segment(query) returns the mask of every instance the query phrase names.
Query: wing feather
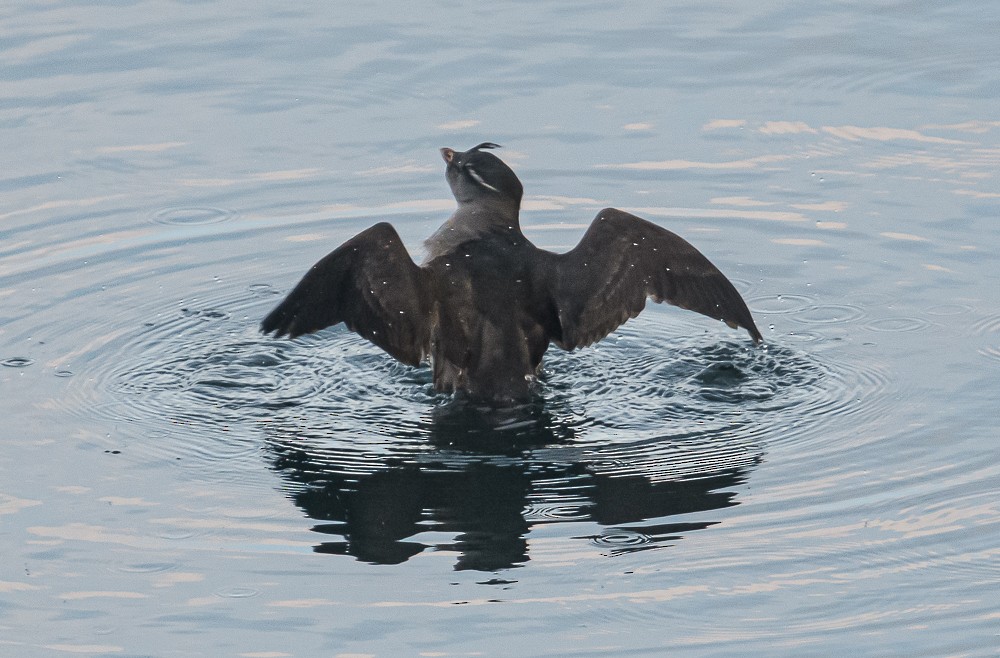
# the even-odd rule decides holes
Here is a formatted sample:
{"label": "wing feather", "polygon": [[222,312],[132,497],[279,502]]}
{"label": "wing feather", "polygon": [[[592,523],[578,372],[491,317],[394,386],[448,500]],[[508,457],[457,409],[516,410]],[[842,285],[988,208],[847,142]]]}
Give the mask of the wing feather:
{"label": "wing feather", "polygon": [[429,298],[425,272],[413,262],[394,228],[385,222],[373,226],[349,240],[315,264],[281,303],[261,322],[261,332],[292,338],[343,322],[346,326],[402,362],[417,366],[430,351]]}
{"label": "wing feather", "polygon": [[620,210],[608,208],[598,214],[579,243],[573,250],[555,257],[552,287],[553,301],[558,311],[562,334],[558,344],[566,350],[588,345],[599,340],[642,311],[648,298],[680,307],[723,321],[731,327],[745,328],[755,343],[763,340],[742,297],[725,275],[700,252],[683,238],[652,223]]}

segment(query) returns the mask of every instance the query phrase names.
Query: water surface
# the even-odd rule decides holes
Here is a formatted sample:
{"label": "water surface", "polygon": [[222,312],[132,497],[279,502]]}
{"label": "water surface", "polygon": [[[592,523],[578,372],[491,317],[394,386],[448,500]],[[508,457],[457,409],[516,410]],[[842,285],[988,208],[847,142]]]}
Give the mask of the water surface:
{"label": "water surface", "polygon": [[[6,420],[0,471],[0,653],[21,656],[660,655],[681,650],[696,655],[991,655],[997,648],[1000,594],[996,392],[1000,386],[1000,296],[998,289],[1000,14],[991,4],[904,2],[733,6],[723,3],[499,3],[480,10],[452,4],[333,8],[325,2],[250,8],[240,2],[35,3],[1,9],[0,128],[5,148],[0,211],[0,407]],[[524,232],[540,246],[559,251],[574,245],[600,207],[614,204],[687,236],[735,281],[766,337],[762,348],[707,318],[655,305],[592,349],[547,355],[541,399],[521,410],[475,410],[433,393],[428,370],[401,366],[341,327],[289,342],[260,336],[256,324],[315,260],[374,221],[391,220],[414,255],[452,208],[437,147],[463,148],[495,140],[526,186]]]}

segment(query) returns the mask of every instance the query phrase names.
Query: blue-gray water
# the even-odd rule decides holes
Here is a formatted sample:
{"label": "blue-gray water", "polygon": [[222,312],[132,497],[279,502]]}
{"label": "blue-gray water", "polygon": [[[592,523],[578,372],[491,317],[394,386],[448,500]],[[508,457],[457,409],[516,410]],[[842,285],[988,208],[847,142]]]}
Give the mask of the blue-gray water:
{"label": "blue-gray water", "polygon": [[[1000,520],[997,401],[1000,388],[1000,5],[989,2],[726,3],[722,2],[384,3],[36,2],[0,8],[0,405],[0,656],[227,656],[710,655],[995,655],[1000,642]],[[293,342],[259,336],[257,322],[316,259],[376,220],[392,220],[413,253],[453,208],[437,147],[463,148],[494,140],[526,185],[524,231],[540,246],[561,251],[574,244],[598,209],[611,204],[650,218],[692,240],[732,278],[749,303],[768,343],[754,350],[744,334],[675,308],[654,306],[595,348],[548,356],[543,402],[520,414],[474,414],[432,393],[427,372],[400,366],[341,327]]]}

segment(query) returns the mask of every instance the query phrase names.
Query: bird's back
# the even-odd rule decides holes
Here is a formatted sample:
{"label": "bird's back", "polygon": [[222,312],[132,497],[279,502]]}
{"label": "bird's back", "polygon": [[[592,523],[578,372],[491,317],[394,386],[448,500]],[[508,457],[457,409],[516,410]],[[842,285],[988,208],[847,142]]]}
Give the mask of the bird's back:
{"label": "bird's back", "polygon": [[539,251],[518,232],[496,232],[459,244],[456,248],[431,260],[425,265],[435,291],[436,307],[433,312],[431,346],[435,385],[441,391],[463,390],[473,397],[493,401],[514,401],[528,397],[539,364],[551,338],[556,320],[547,290],[536,274]]}

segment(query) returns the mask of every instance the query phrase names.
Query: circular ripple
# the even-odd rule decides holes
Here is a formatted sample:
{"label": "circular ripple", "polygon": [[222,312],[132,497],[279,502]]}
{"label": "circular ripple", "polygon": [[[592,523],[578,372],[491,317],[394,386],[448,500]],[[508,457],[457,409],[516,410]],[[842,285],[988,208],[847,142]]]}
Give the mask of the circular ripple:
{"label": "circular ripple", "polygon": [[236,587],[229,587],[218,590],[215,592],[216,596],[223,598],[241,599],[246,598],[251,598],[257,596],[260,592],[254,588],[234,586]]}
{"label": "circular ripple", "polygon": [[176,569],[176,565],[171,563],[131,563],[116,566],[117,570],[128,573],[160,573]]}
{"label": "circular ripple", "polygon": [[27,367],[33,364],[33,360],[27,357],[11,357],[0,362],[0,366],[15,368],[20,368]]}
{"label": "circular ripple", "polygon": [[157,532],[156,536],[160,538],[172,541],[179,541],[191,538],[197,536],[197,533],[191,531],[176,529],[170,530],[162,530]]}
{"label": "circular ripple", "polygon": [[524,513],[525,519],[531,522],[560,521],[584,521],[590,519],[590,512],[586,508],[589,506],[588,502],[576,505],[558,505],[554,504],[530,505],[525,508]]}
{"label": "circular ripple", "polygon": [[616,549],[633,549],[651,544],[652,538],[642,533],[638,532],[630,531],[626,529],[615,529],[615,531],[605,533],[592,537],[592,541],[598,546]]}
{"label": "circular ripple", "polygon": [[282,293],[269,284],[265,283],[256,283],[248,286],[249,291],[256,296],[265,297],[270,297],[279,295]]}
{"label": "circular ripple", "polygon": [[156,223],[171,225],[187,226],[213,224],[228,221],[236,216],[235,212],[223,209],[211,207],[193,207],[175,207],[158,210],[151,215],[151,220]]}
{"label": "circular ripple", "polygon": [[901,317],[897,318],[887,318],[876,320],[866,323],[865,328],[878,332],[905,332],[918,331],[930,326],[930,322],[921,318],[912,318]]}
{"label": "circular ripple", "polygon": [[[103,346],[100,358],[78,357],[87,377],[72,377],[63,402],[70,411],[103,418],[128,420],[148,440],[143,443],[143,454],[151,458],[176,458],[216,465],[204,475],[215,480],[240,477],[238,469],[219,467],[237,459],[258,459],[260,439],[234,429],[247,427],[248,422],[267,417],[273,407],[284,404],[283,395],[296,395],[295,385],[269,375],[279,344],[268,345],[248,321],[249,309],[261,303],[246,287],[220,288],[166,311],[158,309],[145,316],[153,318]],[[114,402],[95,405],[92,400],[95,385],[108,392]],[[316,378],[305,377],[300,380],[303,387],[312,390]]]}
{"label": "circular ripple", "polygon": [[[782,341],[754,348],[739,339],[708,343],[703,336],[680,338],[670,335],[661,323],[641,318],[625,326],[615,338],[598,344],[597,349],[571,354],[555,353],[546,368],[550,399],[568,398],[571,406],[586,401],[586,415],[596,420],[594,425],[628,430],[633,438],[661,441],[665,438],[686,442],[726,445],[731,457],[743,461],[753,454],[753,447],[766,441],[811,440],[827,415],[875,417],[886,401],[887,377],[874,364],[843,364],[819,360]],[[788,425],[798,426],[794,433],[787,432]],[[725,437],[735,439],[727,446]]]}
{"label": "circular ripple", "polygon": [[953,303],[949,303],[931,306],[926,309],[927,314],[935,316],[952,316],[959,315],[971,312],[974,309],[969,305]]}
{"label": "circular ripple", "polygon": [[855,321],[865,316],[865,311],[857,306],[847,305],[824,304],[811,306],[800,310],[793,318],[797,321],[808,324],[837,324]]}
{"label": "circular ripple", "polygon": [[823,334],[817,332],[803,331],[791,331],[781,337],[781,341],[784,343],[795,343],[793,344],[820,342],[826,338]]}
{"label": "circular ripple", "polygon": [[791,294],[789,295],[782,295],[758,297],[747,299],[747,303],[750,309],[753,313],[765,315],[777,314],[796,313],[801,311],[813,305],[816,301],[808,296]]}

